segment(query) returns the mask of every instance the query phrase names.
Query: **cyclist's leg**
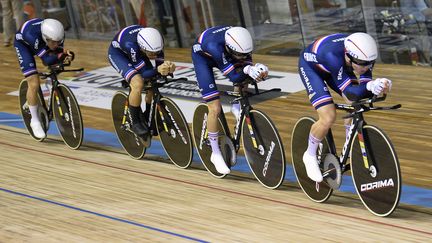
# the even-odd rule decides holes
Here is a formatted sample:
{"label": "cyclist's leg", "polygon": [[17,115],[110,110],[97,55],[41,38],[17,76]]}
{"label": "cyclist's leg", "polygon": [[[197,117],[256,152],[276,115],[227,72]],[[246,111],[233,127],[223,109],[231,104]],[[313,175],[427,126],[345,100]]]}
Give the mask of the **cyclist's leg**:
{"label": "cyclist's leg", "polygon": [[210,160],[215,165],[216,169],[219,173],[226,174],[230,173],[230,170],[226,164],[224,160],[221,152],[219,147],[218,138],[219,133],[218,128],[218,117],[221,111],[221,105],[219,97],[219,92],[216,86],[211,63],[204,57],[196,53],[192,53],[192,58],[198,82],[199,87],[201,91],[203,99],[207,102],[209,109],[207,124],[208,134],[209,139],[212,150],[212,154]]}
{"label": "cyclist's leg", "polygon": [[142,112],[141,107],[141,92],[144,85],[144,82],[141,76],[133,66],[128,59],[122,52],[111,46],[110,47],[108,53],[109,60],[111,64],[116,70],[116,71],[122,75],[127,82],[129,82],[130,88],[130,92],[128,100],[129,102],[129,110],[132,120],[132,130],[140,137],[148,135],[148,129],[140,121],[140,117]]}
{"label": "cyclist's leg", "polygon": [[303,161],[307,170],[307,174],[313,181],[321,182],[323,179],[321,172],[318,165],[318,161],[316,157],[316,152],[319,145],[324,138],[334,122],[336,118],[336,111],[333,104],[333,100],[323,79],[300,57],[299,64],[299,73],[302,81],[307,91],[312,106],[317,110],[319,118],[317,122],[311,127],[308,143],[308,147],[303,156]]}
{"label": "cyclist's leg", "polygon": [[38,110],[39,109],[38,102],[38,94],[40,86],[40,82],[36,67],[36,63],[31,51],[25,44],[18,40],[15,40],[14,45],[21,68],[22,72],[26,79],[28,84],[27,94],[26,95],[27,99],[27,103],[31,114],[31,120],[30,125],[33,131],[33,134],[38,138],[44,138],[46,135],[41,123]]}
{"label": "cyclist's leg", "polygon": [[141,114],[143,113],[141,107],[142,97],[141,99],[141,94],[143,87],[144,82],[140,75],[136,75],[131,78],[130,83],[130,88],[131,88],[129,96],[129,109],[132,119],[132,130],[138,135],[142,137],[147,135],[148,133],[148,128],[145,122],[141,120]]}

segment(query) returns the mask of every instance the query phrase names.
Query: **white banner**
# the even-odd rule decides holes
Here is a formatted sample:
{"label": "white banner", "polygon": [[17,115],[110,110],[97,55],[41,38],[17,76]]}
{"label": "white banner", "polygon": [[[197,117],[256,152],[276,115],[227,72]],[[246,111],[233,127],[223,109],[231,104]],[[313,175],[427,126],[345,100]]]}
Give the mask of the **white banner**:
{"label": "white banner", "polygon": [[[105,109],[111,109],[111,101],[116,91],[128,92],[128,90],[121,87],[121,81],[123,79],[111,66],[80,73],[72,77],[67,77],[59,81],[69,86],[75,95],[80,105]],[[202,101],[201,94],[198,88],[193,64],[176,62],[176,70],[174,73],[174,78],[187,78],[187,81],[182,81],[170,83],[159,89],[163,95],[171,98],[178,104],[188,121],[191,123],[195,106]],[[280,88],[283,92],[276,92],[269,98],[272,98],[303,90],[304,87],[297,73],[293,73],[270,71],[268,79],[264,82],[259,83],[259,90],[268,90],[274,88]],[[219,90],[232,90],[232,83],[218,70],[214,68],[215,78]],[[228,113],[230,110],[229,98],[222,97],[223,110]],[[46,95],[49,88],[46,85],[41,85]],[[18,91],[8,93],[11,95],[18,95]],[[266,95],[264,99],[259,100],[260,103],[269,97]]]}

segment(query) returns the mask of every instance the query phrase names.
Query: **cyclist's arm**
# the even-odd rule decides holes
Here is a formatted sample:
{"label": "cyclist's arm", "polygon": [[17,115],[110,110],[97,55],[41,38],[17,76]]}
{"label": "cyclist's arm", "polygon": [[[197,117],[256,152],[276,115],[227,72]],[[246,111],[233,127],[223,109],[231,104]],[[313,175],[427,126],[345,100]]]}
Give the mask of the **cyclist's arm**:
{"label": "cyclist's arm", "polygon": [[158,73],[157,74],[157,69],[154,68],[151,62],[148,58],[149,57],[144,57],[143,54],[140,58],[140,59],[139,63],[143,63],[140,68],[136,68],[137,71],[141,74],[142,78],[146,79],[155,77]]}
{"label": "cyclist's arm", "polygon": [[247,75],[242,72],[244,71],[237,72],[236,69],[235,64],[227,60],[225,56],[224,50],[223,48],[225,47],[221,47],[216,47],[210,48],[207,51],[213,58],[223,75],[228,77],[230,81],[234,83],[238,83],[243,81],[244,80],[248,77]]}
{"label": "cyclist's arm", "polygon": [[344,73],[342,75],[342,82],[338,82],[338,88],[340,89],[344,96],[345,96],[351,101],[356,101],[364,98],[371,97],[372,97],[372,93],[366,89],[366,86],[367,82],[371,80],[369,76],[361,76],[359,82],[356,80],[352,80],[348,74]]}
{"label": "cyclist's arm", "polygon": [[42,51],[38,52],[38,54],[37,54],[42,60],[44,64],[49,66],[52,65],[59,63],[64,49],[63,48],[63,42],[57,49],[53,51],[51,50],[46,46],[44,47]]}

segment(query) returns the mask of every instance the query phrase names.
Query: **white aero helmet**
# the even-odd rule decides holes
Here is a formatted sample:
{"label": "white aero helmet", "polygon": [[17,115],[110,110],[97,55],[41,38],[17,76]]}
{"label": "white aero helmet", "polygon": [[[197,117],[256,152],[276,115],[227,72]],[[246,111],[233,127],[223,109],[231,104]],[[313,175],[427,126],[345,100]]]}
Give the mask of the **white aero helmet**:
{"label": "white aero helmet", "polygon": [[160,33],[157,29],[149,27],[147,27],[142,29],[138,32],[137,39],[138,44],[142,50],[152,52],[158,52],[162,50],[164,45],[163,39]]}
{"label": "white aero helmet", "polygon": [[225,32],[225,43],[231,53],[232,54],[238,56],[246,56],[251,54],[253,50],[253,41],[251,36],[248,30],[242,27],[232,27]]}
{"label": "white aero helmet", "polygon": [[372,63],[377,59],[378,55],[378,51],[377,47],[376,42],[373,37],[366,33],[361,32],[357,32],[352,34],[345,38],[344,45],[346,53],[352,62],[361,65],[368,65]]}
{"label": "white aero helmet", "polygon": [[64,29],[64,28],[61,22],[55,19],[51,19],[49,18],[42,21],[41,27],[42,37],[45,42],[47,42],[47,40],[59,41],[63,41],[65,36]]}

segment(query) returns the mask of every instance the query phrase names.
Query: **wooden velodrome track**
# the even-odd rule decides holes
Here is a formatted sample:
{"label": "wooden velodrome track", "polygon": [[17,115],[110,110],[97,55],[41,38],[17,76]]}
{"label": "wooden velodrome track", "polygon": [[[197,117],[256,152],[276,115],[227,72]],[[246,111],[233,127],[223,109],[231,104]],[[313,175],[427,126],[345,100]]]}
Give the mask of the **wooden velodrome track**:
{"label": "wooden velodrome track", "polygon": [[[267,190],[248,175],[235,173],[222,180],[211,177],[206,171],[196,167],[185,170],[179,169],[168,162],[151,156],[139,161],[131,159],[120,149],[84,143],[80,150],[73,151],[65,147],[59,138],[51,136],[42,143],[36,142],[23,130],[1,124],[0,128],[0,242],[19,242],[24,241],[53,242],[64,241],[79,242],[94,241],[175,242],[200,241],[223,242],[242,242],[365,241],[388,242],[405,241],[427,242],[432,238],[432,209],[401,204],[390,218],[379,218],[369,213],[363,206],[357,196],[336,191],[326,204],[318,204],[310,201],[299,188],[297,184],[285,183],[277,190]],[[432,188],[430,156],[432,149],[432,68],[378,64],[374,72],[376,77],[387,77],[393,80],[393,89],[386,104],[402,103],[403,108],[397,111],[385,112],[372,112],[366,115],[368,122],[379,126],[387,132],[396,147],[400,161],[404,184]],[[315,115],[307,100],[305,91],[257,104],[255,107],[267,112],[276,124],[284,141],[287,163],[291,163],[290,146],[291,132],[296,120],[303,115]],[[0,47],[0,112],[19,114],[17,97],[5,94],[16,90],[22,77],[13,48]],[[73,66],[91,70],[109,65],[106,56],[108,41],[87,41],[67,40],[66,46],[75,51],[77,57]],[[110,111],[82,106],[83,118],[86,127],[113,132]],[[271,70],[296,72],[297,58],[255,55],[255,61],[268,64]],[[183,62],[190,62],[189,49],[166,49],[166,59]],[[340,118],[334,129],[337,144],[341,144],[344,132]]]}

